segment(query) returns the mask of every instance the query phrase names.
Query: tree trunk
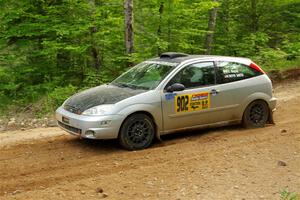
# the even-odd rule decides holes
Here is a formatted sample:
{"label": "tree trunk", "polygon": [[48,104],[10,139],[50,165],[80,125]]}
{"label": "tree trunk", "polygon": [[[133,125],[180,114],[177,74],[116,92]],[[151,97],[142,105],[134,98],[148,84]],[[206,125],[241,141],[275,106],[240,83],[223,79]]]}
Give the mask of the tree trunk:
{"label": "tree trunk", "polygon": [[[162,25],[162,17],[164,10],[164,2],[160,2],[159,13],[159,23],[157,33],[159,39],[163,38],[162,37],[162,29],[161,31]],[[162,48],[161,50],[160,46],[158,46],[157,51],[157,52],[159,56],[162,52]]]}
{"label": "tree trunk", "polygon": [[171,25],[172,21],[171,18],[173,17],[172,15],[173,9],[172,11],[171,3],[173,6],[173,0],[169,0],[168,3],[168,27],[167,35],[168,43],[168,51],[171,51],[172,48],[171,43],[171,27],[172,29]]}
{"label": "tree trunk", "polygon": [[[207,55],[211,54],[212,50],[213,42],[213,37],[215,29],[217,16],[218,7],[213,7],[209,12],[208,30],[208,32],[206,36],[205,45],[206,52],[204,53]],[[213,0],[213,2],[218,2],[218,0]]]}
{"label": "tree trunk", "polygon": [[101,64],[102,66],[101,61],[101,59],[98,51],[94,44],[93,43],[92,51],[92,55],[94,62],[94,67],[96,70],[100,70]]}
{"label": "tree trunk", "polygon": [[125,0],[124,5],[125,23],[125,41],[126,53],[129,54],[133,53],[134,49],[134,41],[133,24],[133,0]]}
{"label": "tree trunk", "polygon": [[[99,71],[102,64],[101,59],[102,61],[101,56],[97,47],[94,40],[94,34],[98,31],[96,26],[92,26],[90,29],[91,39],[91,45],[92,43],[91,52],[93,60],[94,68]],[[91,8],[91,16],[93,16],[95,12],[95,6],[96,8],[95,1],[96,0],[89,0],[89,1]],[[94,22],[94,19],[93,20]]]}
{"label": "tree trunk", "polygon": [[251,13],[250,16],[251,20],[250,18],[251,22],[251,31],[254,33],[258,31],[259,27],[259,17],[257,13],[257,1],[259,0],[251,0],[251,10],[250,8]]}

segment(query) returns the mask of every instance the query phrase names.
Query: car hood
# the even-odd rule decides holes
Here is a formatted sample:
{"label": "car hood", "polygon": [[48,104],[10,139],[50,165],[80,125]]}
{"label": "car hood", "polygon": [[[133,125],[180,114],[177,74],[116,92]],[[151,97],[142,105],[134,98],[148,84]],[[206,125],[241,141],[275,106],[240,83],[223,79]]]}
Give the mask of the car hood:
{"label": "car hood", "polygon": [[64,108],[69,111],[73,113],[80,114],[84,111],[95,106],[106,104],[114,104],[120,101],[125,99],[136,95],[147,91],[145,90],[140,90],[128,88],[119,87],[112,85],[100,85],[102,86],[95,87],[76,94],[70,97],[64,104]]}

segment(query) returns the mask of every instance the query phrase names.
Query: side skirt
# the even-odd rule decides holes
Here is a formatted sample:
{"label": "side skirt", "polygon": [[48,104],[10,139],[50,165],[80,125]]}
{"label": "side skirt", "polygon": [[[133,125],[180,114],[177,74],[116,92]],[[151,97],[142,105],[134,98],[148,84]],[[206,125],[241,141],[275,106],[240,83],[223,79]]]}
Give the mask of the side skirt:
{"label": "side skirt", "polygon": [[160,132],[160,135],[164,135],[176,132],[178,132],[190,130],[202,129],[214,127],[219,127],[232,125],[236,124],[240,124],[241,122],[241,120],[229,120],[231,121],[226,121],[218,122],[210,124],[199,125],[195,126],[182,128],[178,129],[174,129],[167,131]]}

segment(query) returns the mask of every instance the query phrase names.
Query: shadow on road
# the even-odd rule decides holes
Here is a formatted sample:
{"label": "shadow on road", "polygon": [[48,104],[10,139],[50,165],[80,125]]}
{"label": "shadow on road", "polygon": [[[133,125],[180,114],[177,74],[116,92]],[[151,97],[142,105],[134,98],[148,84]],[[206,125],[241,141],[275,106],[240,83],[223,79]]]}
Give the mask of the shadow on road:
{"label": "shadow on road", "polygon": [[[153,144],[150,148],[156,148],[164,146],[174,145],[183,139],[188,141],[192,141],[198,139],[202,137],[209,137],[210,139],[224,135],[226,132],[236,130],[244,130],[240,125],[231,125],[231,126],[212,128],[182,131],[166,135],[161,136],[161,141],[155,140]],[[86,152],[95,152],[102,153],[115,152],[113,153],[120,152],[128,152],[121,147],[116,139],[110,140],[101,140],[81,139],[73,137],[75,138],[69,138],[66,140],[62,140],[62,145],[70,145],[70,148],[74,148],[78,150],[83,150]],[[55,143],[60,141],[54,141]]]}
{"label": "shadow on road", "polygon": [[209,137],[212,138],[221,136],[225,134],[230,131],[239,130],[244,130],[241,125],[229,125],[231,126],[220,127],[206,128],[190,130],[181,131],[174,133],[161,136],[161,138],[162,142],[155,142],[154,147],[166,146],[176,144],[178,140],[184,139],[190,141],[205,137]]}

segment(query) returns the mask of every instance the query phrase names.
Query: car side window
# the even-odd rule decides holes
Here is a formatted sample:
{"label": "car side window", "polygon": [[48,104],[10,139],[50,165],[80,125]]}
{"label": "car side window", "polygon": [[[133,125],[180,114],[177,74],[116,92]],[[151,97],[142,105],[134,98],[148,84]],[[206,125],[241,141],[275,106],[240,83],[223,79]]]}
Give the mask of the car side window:
{"label": "car side window", "polygon": [[205,86],[215,84],[215,76],[214,63],[212,62],[200,62],[202,63],[197,63],[187,66],[178,72],[169,82],[166,87],[167,87],[175,83],[179,83],[183,84],[186,88],[191,88]]}
{"label": "car side window", "polygon": [[221,61],[222,62],[218,62],[217,70],[216,71],[217,82],[218,84],[234,82],[235,81],[243,80],[249,78],[254,77],[258,75],[256,71],[248,66],[245,65],[240,63],[233,62],[229,62]]}

